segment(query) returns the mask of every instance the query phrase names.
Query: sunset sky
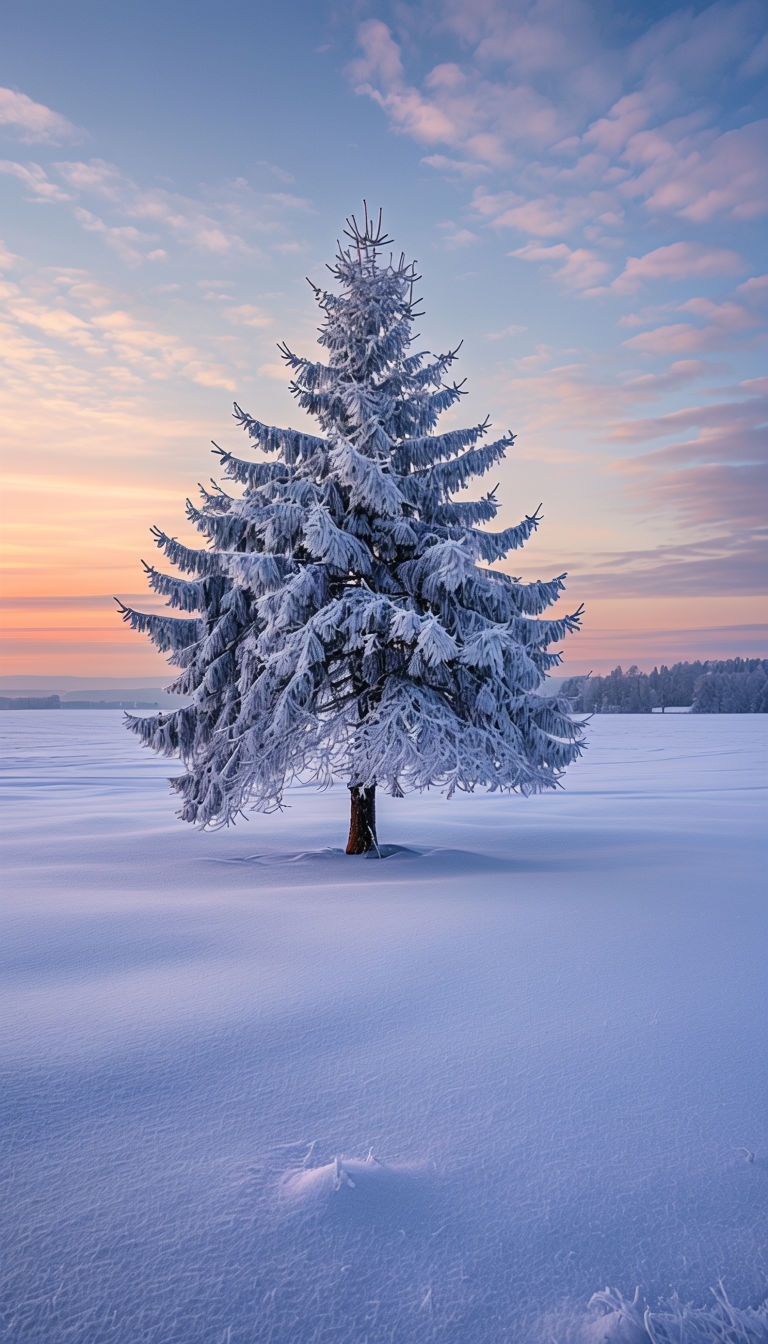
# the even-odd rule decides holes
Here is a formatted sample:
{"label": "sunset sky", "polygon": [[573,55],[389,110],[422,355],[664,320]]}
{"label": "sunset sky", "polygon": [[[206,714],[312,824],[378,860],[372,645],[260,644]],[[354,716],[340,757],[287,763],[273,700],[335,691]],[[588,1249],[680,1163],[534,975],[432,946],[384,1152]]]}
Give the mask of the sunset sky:
{"label": "sunset sky", "polygon": [[305,276],[322,283],[346,216],[366,198],[423,274],[421,344],[438,352],[463,341],[460,366],[469,394],[443,426],[491,417],[497,430],[518,433],[514,451],[497,473],[504,526],[542,505],[543,527],[508,567],[528,579],[569,572],[568,607],[586,604],[584,631],[565,643],[566,672],[705,657],[765,654],[768,151],[768,12],[763,0],[685,5],[589,0],[430,0],[402,4],[148,0],[26,0],[0,13],[0,439],[3,449],[4,675],[166,676],[165,660],[120,623],[111,595],[149,609],[139,558],[156,558],[148,527],[188,537],[183,500],[215,471],[210,439],[247,456],[247,442],[231,422],[232,399],[264,421],[301,425],[275,343],[312,354],[318,315]]}

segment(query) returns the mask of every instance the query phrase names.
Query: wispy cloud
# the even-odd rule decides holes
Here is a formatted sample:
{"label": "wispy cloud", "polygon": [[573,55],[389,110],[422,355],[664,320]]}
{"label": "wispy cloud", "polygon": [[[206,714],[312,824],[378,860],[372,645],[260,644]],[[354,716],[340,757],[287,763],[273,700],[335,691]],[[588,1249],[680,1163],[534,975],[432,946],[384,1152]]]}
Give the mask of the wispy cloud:
{"label": "wispy cloud", "polygon": [[591,193],[585,196],[561,196],[550,194],[527,200],[515,192],[493,193],[479,187],[475,192],[472,202],[472,209],[496,229],[511,229],[536,238],[563,238],[593,219],[600,222],[608,212],[614,224],[619,217],[609,211],[613,200],[605,193]]}
{"label": "wispy cloud", "polygon": [[26,283],[5,281],[0,322],[0,358],[6,389],[20,396],[83,395],[107,407],[112,399],[121,397],[127,385],[138,383],[141,378],[159,382],[177,378],[204,386],[234,391],[233,371],[212,354],[153,319],[137,316],[120,306],[121,297],[80,271],[31,273],[25,266]]}
{"label": "wispy cloud", "polygon": [[675,360],[660,372],[631,376],[623,382],[625,389],[638,401],[647,398],[654,399],[673,390],[677,391],[694,381],[713,372],[713,365],[705,360]]}
{"label": "wispy cloud", "polygon": [[4,87],[0,87],[0,127],[6,134],[11,133],[24,142],[58,144],[80,139],[83,135],[67,118],[43,104],[36,102],[26,94]]}
{"label": "wispy cloud", "polygon": [[[112,164],[97,158],[87,162],[60,162],[55,165],[56,172],[69,189],[81,196],[95,197],[109,204],[114,211],[134,223],[108,226],[89,210],[79,207],[78,217],[85,228],[96,228],[112,246],[121,247],[120,237],[129,229],[133,230],[125,260],[140,259],[154,249],[164,234],[204,252],[221,256],[234,250],[244,253],[250,250],[243,236],[233,224],[230,211],[212,210],[200,202],[165,188],[143,188]],[[139,242],[145,245],[142,253],[134,247]]]}
{"label": "wispy cloud", "polygon": [[453,158],[444,154],[431,154],[423,157],[421,162],[448,177],[455,177],[461,179],[476,179],[490,173],[490,165],[470,160]]}
{"label": "wispy cloud", "polygon": [[621,274],[612,282],[610,289],[618,293],[633,293],[643,284],[650,281],[661,280],[675,283],[695,277],[706,277],[738,274],[746,269],[745,263],[739,254],[731,249],[712,246],[696,242],[678,242],[657,248],[639,257],[629,257]]}
{"label": "wispy cloud", "polygon": [[760,120],[721,134],[699,129],[679,131],[675,126],[639,133],[630,140],[622,156],[632,170],[632,176],[620,186],[621,195],[640,199],[649,215],[669,213],[700,225],[719,215],[744,223],[768,214],[768,121]]}
{"label": "wispy cloud", "polygon": [[[643,445],[664,438],[672,441],[617,461],[613,466],[636,505],[672,514],[683,528],[694,529],[699,535],[699,542],[727,560],[729,556],[747,561],[752,578],[739,591],[759,591],[766,578],[767,534],[764,503],[768,490],[768,447],[764,427],[768,411],[768,392],[764,388],[744,388],[744,399],[689,406],[651,419],[639,419],[615,426],[616,439]],[[742,570],[742,584],[749,578]]]}
{"label": "wispy cloud", "polygon": [[492,341],[497,341],[519,335],[527,329],[524,325],[518,324],[511,324],[498,331],[490,332],[486,333],[485,339]]}
{"label": "wispy cloud", "polygon": [[666,357],[733,348],[734,343],[750,339],[745,335],[759,326],[759,319],[743,305],[730,301],[714,302],[706,298],[692,298],[678,306],[678,311],[692,314],[703,319],[701,326],[690,322],[671,323],[647,330],[625,340],[624,345],[628,349],[659,357]]}
{"label": "wispy cloud", "polygon": [[[720,456],[726,456],[732,461],[737,459],[740,451],[747,453],[747,460],[762,460],[759,454],[768,455],[768,444],[760,431],[768,416],[768,393],[761,380],[754,380],[756,385],[742,384],[744,395],[738,400],[719,400],[682,407],[659,416],[627,420],[611,429],[614,441],[646,443],[650,440],[678,436],[695,428],[700,432],[698,438],[657,451],[655,457],[647,457],[646,461],[660,461],[659,451],[667,462],[696,456],[697,460],[715,460]],[[723,453],[723,438],[730,444],[727,453]]]}
{"label": "wispy cloud", "polygon": [[295,175],[284,168],[278,165],[265,160],[257,160],[257,166],[264,168],[278,180],[286,184],[291,184],[295,182]]}
{"label": "wispy cloud", "polygon": [[[625,599],[636,597],[701,597],[709,599],[730,594],[763,595],[766,589],[765,538],[753,532],[732,531],[710,539],[632,550],[606,552],[596,561],[594,555],[575,556],[571,562],[572,586],[586,594],[586,599],[615,596],[619,591]],[[765,627],[755,627],[755,634],[759,628],[764,637]]]}
{"label": "wispy cloud", "polygon": [[460,226],[452,221],[440,221],[437,226],[443,248],[458,249],[478,242],[478,235],[471,230]]}
{"label": "wispy cloud", "polygon": [[747,302],[762,304],[768,302],[768,275],[758,275],[750,278],[737,287],[736,292]]}
{"label": "wispy cloud", "polygon": [[237,326],[243,326],[257,328],[262,328],[270,325],[272,320],[269,315],[255,305],[243,304],[223,308],[223,315],[227,321]]}
{"label": "wispy cloud", "polygon": [[369,19],[359,26],[358,39],[362,55],[348,66],[348,74],[356,92],[369,96],[387,112],[397,130],[427,144],[458,144],[462,138],[461,124],[455,114],[448,111],[443,105],[447,100],[441,96],[440,89],[453,91],[456,81],[432,83],[432,96],[424,96],[405,80],[399,48],[386,25],[378,19]]}
{"label": "wispy cloud", "polygon": [[610,264],[601,258],[595,251],[585,248],[571,249],[565,242],[549,245],[530,243],[513,251],[510,255],[523,261],[543,263],[551,268],[555,278],[568,288],[575,290],[589,290],[597,286],[610,270]]}
{"label": "wispy cloud", "polygon": [[299,240],[285,235],[295,220],[311,212],[307,199],[280,191],[257,192],[241,177],[214,190],[205,189],[197,199],[165,186],[142,186],[109,161],[95,158],[85,161],[58,161],[46,166],[35,162],[22,163],[11,159],[0,160],[0,172],[14,177],[21,183],[27,199],[68,206],[83,229],[96,234],[129,265],[167,260],[170,248],[185,247],[205,257],[259,257],[265,247],[280,251],[301,247]]}
{"label": "wispy cloud", "polygon": [[110,226],[101,218],[83,207],[76,207],[73,212],[75,218],[87,232],[99,234],[104,240],[123,260],[132,265],[137,265],[147,259],[152,248],[150,238],[132,225]]}
{"label": "wispy cloud", "polygon": [[[605,593],[706,592],[756,593],[765,579],[766,538],[764,501],[768,484],[768,450],[764,427],[768,414],[768,379],[745,379],[735,387],[717,387],[716,376],[724,367],[700,358],[675,360],[660,370],[642,375],[628,368],[617,376],[607,361],[602,373],[585,362],[558,363],[551,352],[541,351],[541,358],[510,360],[500,366],[493,389],[501,406],[504,387],[508,390],[511,424],[519,431],[518,450],[530,454],[538,477],[543,463],[558,464],[558,475],[574,483],[577,475],[586,492],[598,492],[605,503],[599,519],[592,517],[590,550],[576,532],[567,565],[580,591]],[[670,400],[683,396],[687,400],[676,409],[667,409]],[[610,518],[622,519],[621,532],[614,532]],[[622,553],[616,543],[622,532],[626,540]],[[676,541],[662,540],[672,532]]]}
{"label": "wispy cloud", "polygon": [[768,539],[764,523],[764,510],[758,502],[765,499],[768,488],[768,463],[738,463],[713,462],[693,465],[654,475],[642,483],[642,492],[647,506],[654,507],[662,503],[667,510],[672,506],[683,521],[691,525],[722,527],[724,520],[729,524],[738,524],[763,546],[758,572],[766,577],[765,546]]}
{"label": "wispy cloud", "polygon": [[8,159],[0,161],[0,173],[12,176],[22,183],[26,194],[25,198],[45,202],[67,202],[72,200],[72,196],[49,178],[44,169],[38,164],[32,162],[24,164]]}

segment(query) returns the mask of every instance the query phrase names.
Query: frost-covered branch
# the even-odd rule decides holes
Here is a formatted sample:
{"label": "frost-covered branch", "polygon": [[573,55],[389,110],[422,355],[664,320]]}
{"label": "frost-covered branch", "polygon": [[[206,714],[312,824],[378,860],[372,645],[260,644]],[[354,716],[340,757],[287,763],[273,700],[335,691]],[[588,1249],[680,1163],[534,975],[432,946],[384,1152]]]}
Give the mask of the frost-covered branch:
{"label": "frost-covered branch", "polygon": [[435,356],[413,348],[417,274],[404,257],[384,257],[382,224],[366,212],[360,224],[352,218],[331,271],[336,289],[312,288],[322,316],[319,361],[280,346],[297,404],[319,422],[319,435],[267,425],[235,405],[234,416],[256,451],[252,460],[214,447],[223,476],[235,486],[231,495],[214,481],[200,488],[200,503],[187,502],[187,518],[206,543],[197,550],[155,528],[151,535],[178,575],[145,566],[150,588],[185,617],[141,613],[121,605],[122,618],[161,648],[180,672],[172,688],[192,701],[178,712],[128,720],[144,744],[183,761],[184,772],[174,780],[184,818],[202,825],[226,824],[246,808],[277,809],[291,780],[346,781],[360,791],[384,784],[396,795],[413,788],[535,790],[553,787],[580,750],[580,730],[570,716],[570,702],[541,693],[545,677],[560,661],[559,643],[578,628],[582,610],[548,619],[544,614],[562,595],[565,575],[526,583],[492,567],[526,542],[541,520],[538,509],[510,528],[486,530],[498,513],[497,487],[476,499],[455,496],[502,461],[515,441],[512,433],[487,441],[490,421],[439,432],[438,420],[465,395],[462,380],[450,381],[460,348]]}

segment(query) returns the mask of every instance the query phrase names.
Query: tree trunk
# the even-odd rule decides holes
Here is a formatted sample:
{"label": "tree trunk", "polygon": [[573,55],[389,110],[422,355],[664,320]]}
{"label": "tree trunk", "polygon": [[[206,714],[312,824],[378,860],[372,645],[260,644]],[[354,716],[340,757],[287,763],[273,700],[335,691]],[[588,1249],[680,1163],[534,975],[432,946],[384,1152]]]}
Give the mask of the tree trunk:
{"label": "tree trunk", "polygon": [[376,832],[375,807],[375,784],[365,788],[355,785],[350,785],[351,809],[350,828],[346,850],[346,854],[362,854],[378,848]]}

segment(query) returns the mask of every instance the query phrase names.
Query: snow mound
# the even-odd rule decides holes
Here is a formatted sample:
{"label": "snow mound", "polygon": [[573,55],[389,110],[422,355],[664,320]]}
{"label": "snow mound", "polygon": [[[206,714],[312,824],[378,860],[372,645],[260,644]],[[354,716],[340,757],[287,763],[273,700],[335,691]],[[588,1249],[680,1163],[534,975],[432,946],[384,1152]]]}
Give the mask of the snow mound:
{"label": "snow mound", "polygon": [[293,865],[300,866],[342,861],[348,873],[357,863],[394,858],[421,858],[421,851],[398,845],[381,845],[376,849],[360,855],[347,855],[341,847],[326,847],[316,850],[304,850],[293,853],[276,852],[270,853],[259,853],[231,858],[218,856],[209,861],[214,863],[255,864],[265,866]]}
{"label": "snow mound", "polygon": [[420,1211],[429,1188],[429,1169],[426,1164],[390,1164],[379,1161],[371,1151],[365,1159],[337,1156],[321,1166],[291,1169],[283,1175],[279,1188],[282,1201],[298,1210],[320,1214],[330,1213],[346,1218],[401,1222]]}
{"label": "snow mound", "polygon": [[657,1308],[651,1309],[643,1302],[638,1288],[630,1301],[619,1292],[608,1288],[593,1295],[588,1305],[588,1316],[577,1321],[567,1321],[566,1313],[548,1322],[549,1337],[561,1344],[768,1344],[768,1299],[756,1308],[738,1308],[731,1303],[721,1281],[713,1291],[714,1303],[703,1307],[696,1307],[675,1297]]}
{"label": "snow mound", "polygon": [[375,864],[381,861],[420,861],[420,867],[440,873],[447,871],[452,873],[505,872],[528,866],[510,860],[468,850],[444,847],[423,849],[397,844],[388,844],[359,855],[347,855],[341,847],[325,847],[321,849],[286,852],[258,853],[240,856],[217,856],[205,861],[215,864],[250,864],[267,867],[294,866],[299,867],[338,863],[347,875],[357,870],[357,865],[371,862]]}

